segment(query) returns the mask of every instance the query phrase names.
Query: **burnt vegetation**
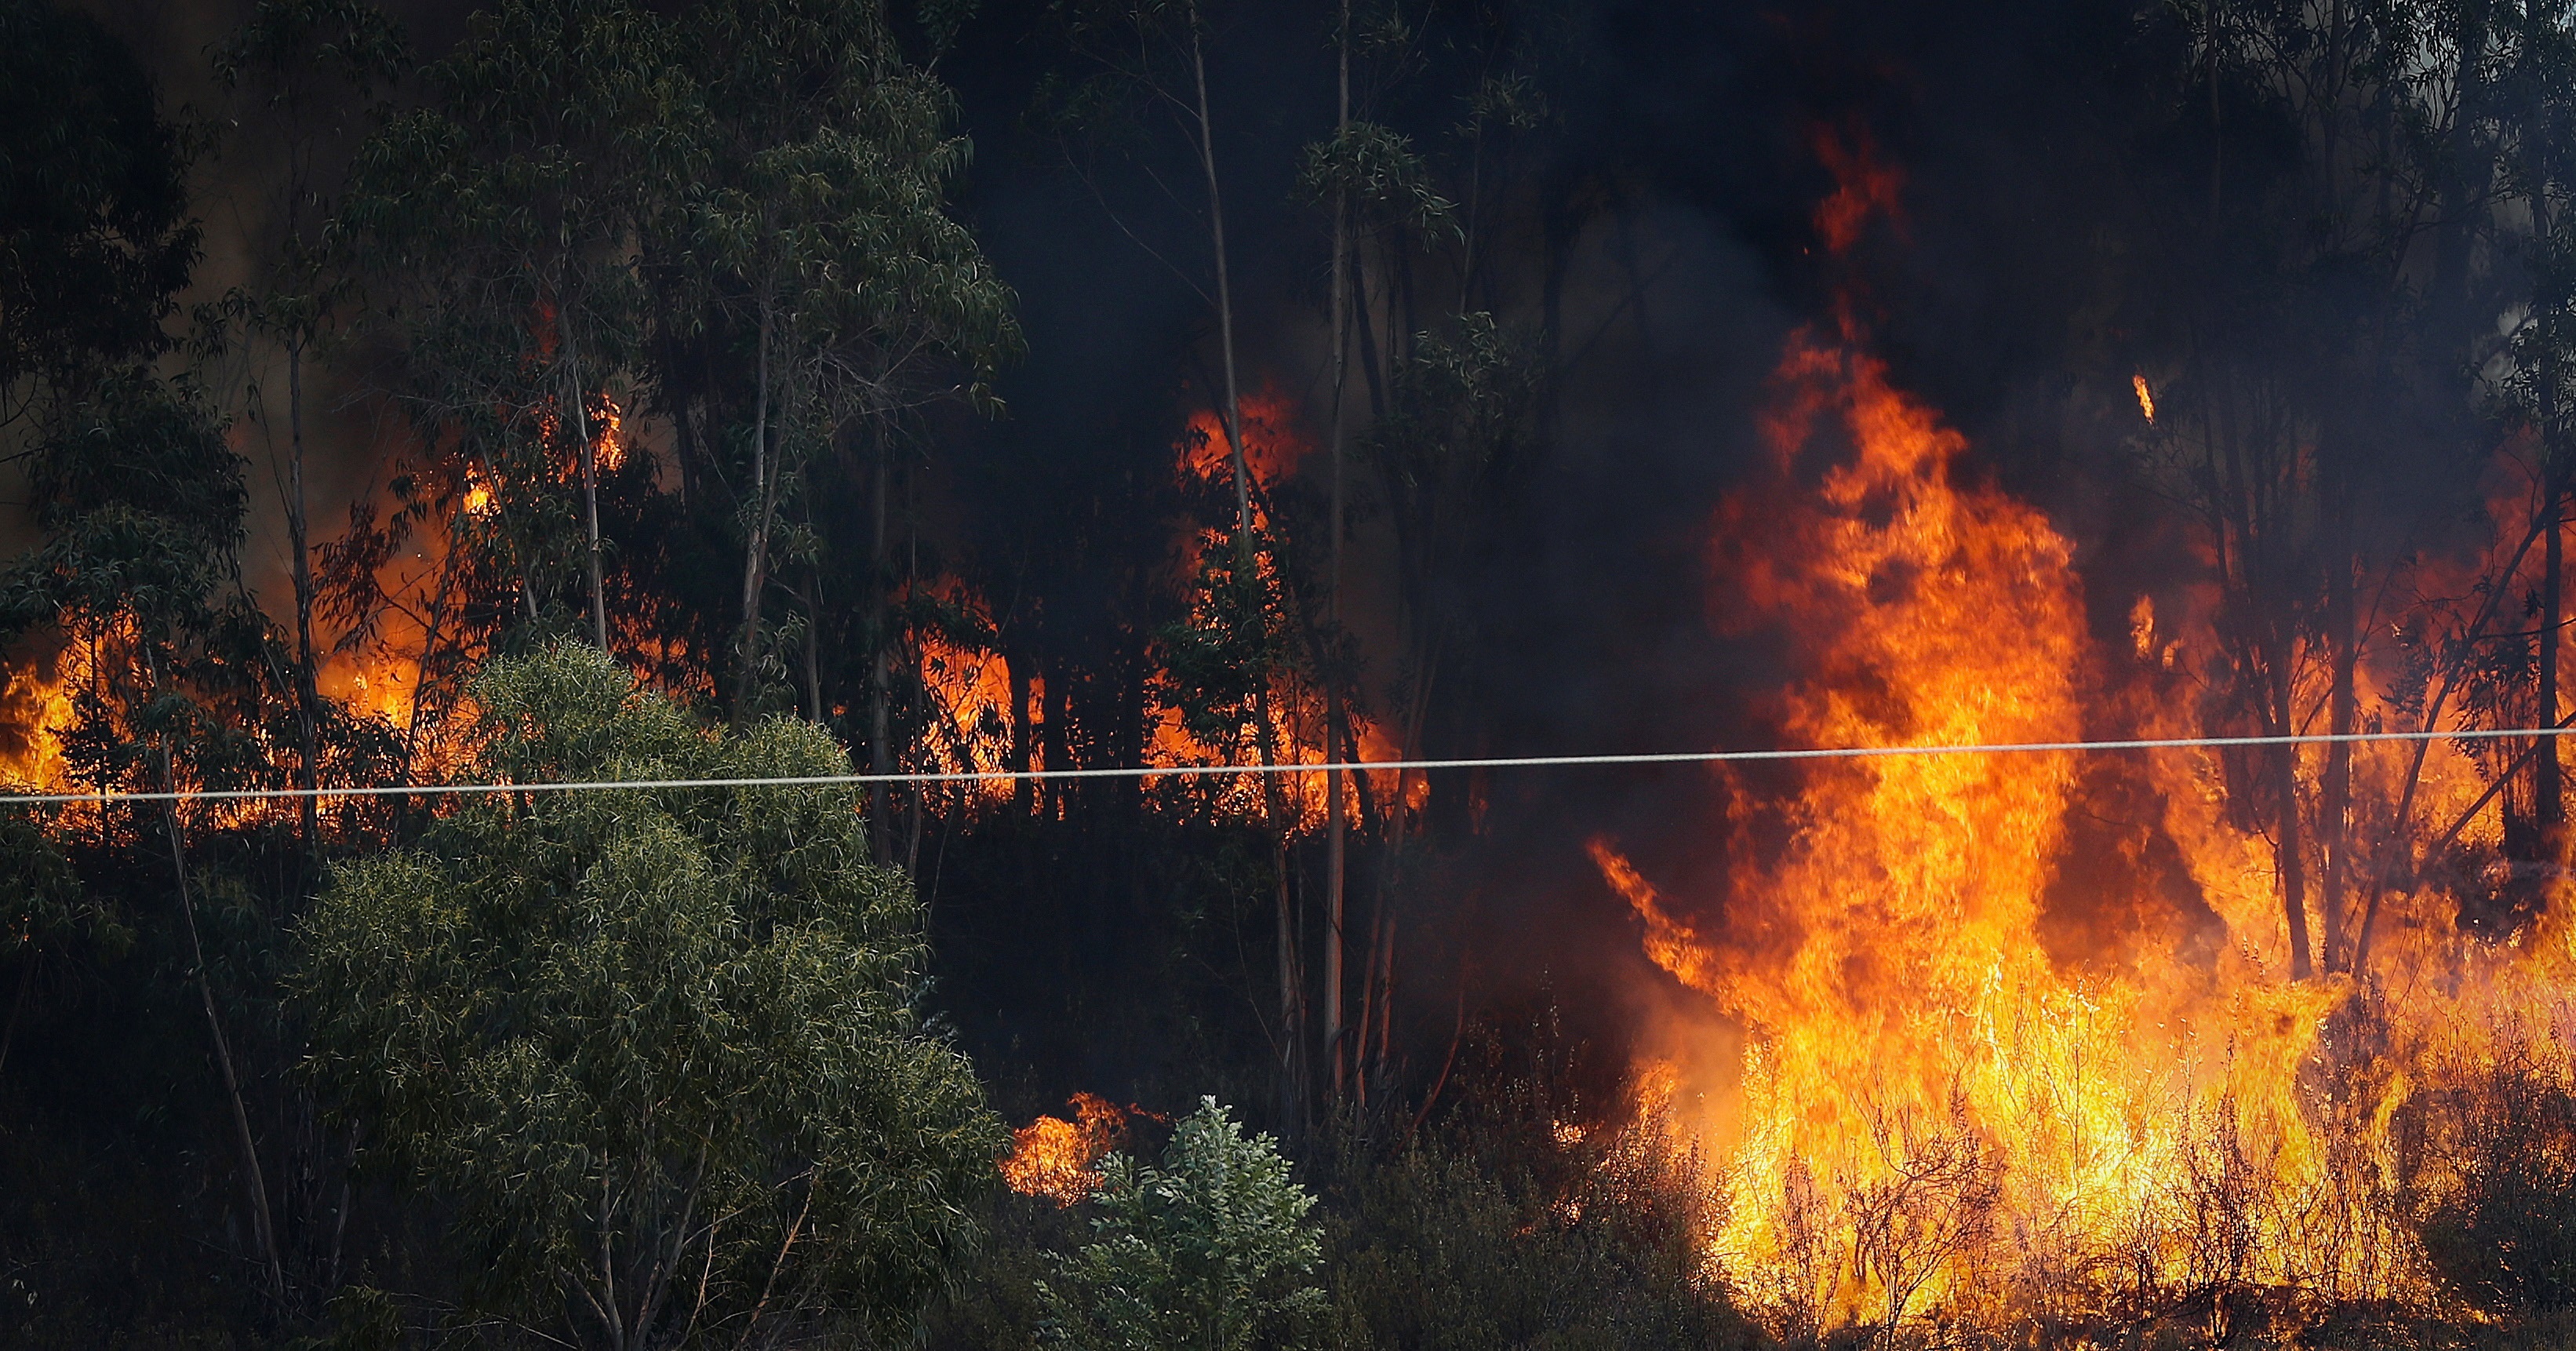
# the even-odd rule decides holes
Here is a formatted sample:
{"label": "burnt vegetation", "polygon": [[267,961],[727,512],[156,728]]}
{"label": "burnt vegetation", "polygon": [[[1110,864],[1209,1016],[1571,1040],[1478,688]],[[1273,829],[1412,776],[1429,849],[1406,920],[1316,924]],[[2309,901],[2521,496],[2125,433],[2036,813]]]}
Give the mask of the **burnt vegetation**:
{"label": "burnt vegetation", "polygon": [[[0,782],[0,823],[0,1347],[1342,1347],[2555,1346],[2576,1333],[2576,905],[2562,742],[2570,721],[2566,518],[2576,456],[2576,7],[2534,0],[1746,6],[1521,0],[218,0],[190,7],[0,0]],[[1505,756],[2189,736],[2325,740],[2133,754],[1524,769],[1454,764]],[[750,777],[875,781],[548,793],[527,784]],[[1268,774],[1050,776],[1222,765]]]}

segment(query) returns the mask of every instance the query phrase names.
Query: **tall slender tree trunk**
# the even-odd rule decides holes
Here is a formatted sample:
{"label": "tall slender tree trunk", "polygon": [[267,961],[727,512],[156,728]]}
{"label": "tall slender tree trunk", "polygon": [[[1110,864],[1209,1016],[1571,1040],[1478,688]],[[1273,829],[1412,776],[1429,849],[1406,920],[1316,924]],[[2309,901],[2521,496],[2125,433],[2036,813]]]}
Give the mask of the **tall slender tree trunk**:
{"label": "tall slender tree trunk", "polygon": [[818,725],[825,721],[820,684],[820,646],[823,617],[822,575],[819,567],[809,565],[806,592],[806,621],[802,654],[806,691],[806,719]]}
{"label": "tall slender tree trunk", "polygon": [[[2554,728],[2560,716],[2559,659],[2563,636],[2564,509],[2568,483],[2557,404],[2559,368],[2557,349],[2565,316],[2556,312],[2544,314],[2538,416],[2540,424],[2545,536],[2540,634],[2538,640],[2538,726]],[[2559,739],[2544,736],[2535,761],[2535,804],[2543,857],[2554,862],[2565,831]],[[2553,223],[2545,165],[2535,151],[2530,202],[2538,251],[2546,257],[2552,249]]]}
{"label": "tall slender tree trunk", "polygon": [[[1024,651],[1005,654],[1005,661],[1011,704],[1010,767],[1013,771],[1013,812],[1023,818],[1034,813],[1036,804],[1036,781],[1026,776],[1032,771],[1031,757],[1034,731],[1032,723],[1035,706],[1032,699],[1030,661]],[[1122,758],[1119,763],[1132,763]]]}
{"label": "tall slender tree trunk", "polygon": [[[1330,312],[1333,379],[1329,432],[1330,474],[1327,610],[1331,631],[1338,636],[1341,614],[1345,496],[1345,441],[1350,233],[1346,190],[1337,185],[1334,193]],[[1326,914],[1322,1046],[1331,1066],[1331,1089],[1337,1103],[1344,1095],[1348,1054],[1343,1044],[1344,968],[1346,957],[1347,823],[1345,819],[1345,771],[1333,767],[1327,770],[1326,837]],[[1325,669],[1327,762],[1336,766],[1352,759],[1346,707],[1338,668]],[[1350,0],[1342,0],[1337,31],[1338,83],[1336,137],[1348,131],[1350,111]]]}
{"label": "tall slender tree trunk", "polygon": [[[2297,779],[2298,746],[2285,744],[2274,747],[2275,791],[2278,800],[2276,846],[2276,863],[2280,874],[2291,953],[2292,979],[2304,982],[2313,975]],[[2275,688],[2272,720],[2276,735],[2287,735],[2296,727],[2286,639],[2274,675]]]}
{"label": "tall slender tree trunk", "polygon": [[594,643],[603,654],[609,650],[598,505],[596,449],[591,434],[577,341],[578,326],[571,317],[571,298],[559,289],[557,323],[566,354],[569,389],[568,400],[575,426],[584,504],[586,536],[586,563]]}
{"label": "tall slender tree trunk", "polygon": [[[870,557],[870,592],[869,741],[870,773],[881,775],[893,772],[890,719],[890,697],[892,646],[889,633],[889,610],[886,593],[889,583],[889,447],[885,436],[877,435],[873,488],[873,514]],[[890,785],[872,785],[870,823],[872,857],[882,865],[888,861],[891,844],[890,815],[894,795]]]}
{"label": "tall slender tree trunk", "polygon": [[770,453],[771,358],[774,330],[774,307],[764,299],[760,307],[757,336],[751,519],[747,522],[740,597],[741,619],[736,641],[735,684],[732,721],[738,729],[745,720],[756,697],[760,625],[766,589],[771,517],[775,495],[770,485],[777,474]]}
{"label": "tall slender tree trunk", "polygon": [[[2349,475],[2338,473],[2328,490],[2330,524],[2327,628],[2331,651],[2330,734],[2340,737],[2354,733],[2357,709],[2355,686],[2359,642],[2355,625],[2352,488]],[[2343,944],[2344,912],[2350,877],[2352,744],[2343,740],[2329,743],[2322,792],[2320,829],[2325,858],[2319,898],[2319,954],[2325,970],[2333,973],[2347,966]]]}
{"label": "tall slender tree trunk", "polygon": [[[271,1296],[282,1300],[286,1291],[283,1266],[263,1171],[235,1065],[211,989],[210,980],[189,887],[181,822],[176,800],[166,800],[165,824],[174,868],[174,880],[195,983],[209,1032],[214,1056],[228,1100],[242,1162],[244,1190],[249,1203],[254,1239],[259,1247]],[[161,753],[165,791],[175,792],[175,775],[166,746]]]}
{"label": "tall slender tree trunk", "polygon": [[1240,562],[1248,569],[1253,561],[1252,512],[1248,464],[1241,431],[1238,377],[1224,213],[1214,150],[1208,85],[1197,5],[1192,3],[1184,17],[1190,28],[1198,133],[1197,144],[1207,198],[1217,304],[1224,402],[1222,410],[1228,442],[1238,517],[1236,546]]}
{"label": "tall slender tree trunk", "polygon": [[[1189,27],[1199,155],[1207,197],[1223,381],[1223,419],[1228,439],[1237,510],[1234,583],[1246,597],[1257,596],[1260,582],[1254,536],[1250,473],[1241,424],[1238,369],[1224,210],[1214,151],[1214,136],[1199,10],[1192,2],[1183,15]],[[1296,1070],[1302,1039],[1295,918],[1288,879],[1287,839],[1293,827],[1275,770],[1279,761],[1265,673],[1255,689],[1256,741],[1261,755],[1264,805],[1274,836],[1278,998],[1280,1003],[1280,1105],[1283,1124],[1297,1120],[1301,1101]]]}
{"label": "tall slender tree trunk", "polygon": [[304,446],[301,421],[301,373],[305,336],[297,332],[288,342],[290,456],[288,516],[297,637],[296,688],[300,764],[299,785],[304,790],[299,813],[305,851],[310,855],[319,849],[318,813],[319,701],[313,620],[315,591],[310,565],[309,518],[304,473]]}

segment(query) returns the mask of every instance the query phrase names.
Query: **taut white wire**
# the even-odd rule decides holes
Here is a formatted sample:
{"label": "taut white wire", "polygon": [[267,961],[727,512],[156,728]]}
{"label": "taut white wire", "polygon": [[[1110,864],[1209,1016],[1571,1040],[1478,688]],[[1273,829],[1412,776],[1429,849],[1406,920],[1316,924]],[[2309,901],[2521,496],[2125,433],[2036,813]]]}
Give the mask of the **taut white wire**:
{"label": "taut white wire", "polygon": [[85,803],[242,800],[755,787],[815,787],[1163,777],[1194,777],[1243,774],[1527,768],[1751,762],[1957,755],[2259,747],[2576,736],[2576,725],[2550,728],[2492,729],[2077,741],[1468,758],[1320,763],[936,772],[767,777],[512,783],[460,783],[304,788],[0,794],[0,807]]}

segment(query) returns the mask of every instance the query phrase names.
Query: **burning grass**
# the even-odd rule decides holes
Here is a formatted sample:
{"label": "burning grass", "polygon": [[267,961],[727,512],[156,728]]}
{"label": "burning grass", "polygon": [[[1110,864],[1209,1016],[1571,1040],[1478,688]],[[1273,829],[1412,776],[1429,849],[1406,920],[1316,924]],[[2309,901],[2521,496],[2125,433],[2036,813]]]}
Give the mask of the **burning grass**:
{"label": "burning grass", "polygon": [[[1882,758],[1819,765],[1792,779],[1728,778],[1728,814],[1706,827],[1729,861],[1722,895],[1668,896],[1607,838],[1592,843],[1600,873],[1640,919],[1647,956],[1702,1003],[1648,1033],[1634,1127],[1690,1145],[1717,1219],[1700,1247],[1704,1269],[1786,1342],[2082,1341],[2107,1328],[2169,1323],[2213,1344],[2324,1324],[2331,1311],[2378,1307],[2427,1316],[2563,1303],[2571,1133],[2557,1115],[2575,1088],[2576,925],[2561,872],[2544,868],[2510,943],[2471,933],[2457,879],[2413,875],[2414,837],[2386,804],[2406,799],[2469,823],[2494,772],[2458,747],[2381,747],[2353,754],[2354,803],[2335,840],[2384,831],[2411,860],[2360,874],[2319,865],[2322,807],[2308,812],[2309,844],[2283,843],[2255,803],[2280,762],[2202,749],[2101,764],[2060,753]],[[1720,628],[1785,633],[1801,674],[1773,709],[1784,745],[1990,744],[2232,733],[2205,678],[2230,659],[2208,595],[2132,606],[2126,643],[2092,641],[2071,543],[2036,509],[1977,479],[1961,461],[1967,442],[1892,380],[1847,312],[1836,335],[1804,330],[1788,344],[1765,425],[1775,473],[1724,506],[1714,534]],[[2403,726],[2425,706],[2399,655],[2363,663],[2356,694],[2374,725]],[[2299,708],[2323,705],[2325,653],[2311,642],[2285,698]],[[1705,1045],[1742,1039],[1738,1061],[1704,1073]],[[2326,751],[2313,750],[2281,777],[2319,784]],[[2375,954],[2356,935],[2365,902],[2383,929]],[[2310,905],[2326,974],[2306,979]],[[2290,886],[2301,873],[2324,882],[2315,901]]]}

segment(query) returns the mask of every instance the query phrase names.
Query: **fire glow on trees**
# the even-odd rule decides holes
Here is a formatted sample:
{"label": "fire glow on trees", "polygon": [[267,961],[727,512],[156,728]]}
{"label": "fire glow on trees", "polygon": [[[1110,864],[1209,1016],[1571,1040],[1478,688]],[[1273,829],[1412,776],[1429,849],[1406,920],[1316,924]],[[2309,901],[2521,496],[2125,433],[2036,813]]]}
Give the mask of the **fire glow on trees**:
{"label": "fire glow on trees", "polygon": [[[1591,844],[1598,869],[1642,921],[1646,955],[1699,999],[1652,1030],[1636,1078],[1640,1131],[1665,1131],[1706,1162],[1702,1184],[1718,1196],[1704,1261],[1785,1336],[1935,1318],[1993,1328],[2072,1302],[2099,1307],[2149,1290],[2253,1285],[2430,1306],[2442,1296],[2406,1207],[2449,1186],[2408,1111],[2536,1047],[2535,1064],[2566,1064],[2576,932],[2559,904],[2514,946],[2473,942],[2452,920],[2459,902],[2426,882],[2395,885],[2367,981],[2343,971],[2295,983],[2270,841],[2228,813],[2220,755],[2192,750],[2108,763],[2052,754],[1867,759],[1816,765],[1788,790],[1730,775],[1724,900],[1709,905],[1663,893],[1607,838]],[[2214,648],[2206,595],[2163,616],[2142,596],[2123,646],[2091,640],[2071,545],[2039,511],[1976,479],[1959,463],[1967,441],[1889,379],[1847,306],[1835,332],[1803,331],[1789,341],[1763,428],[1775,472],[1722,507],[1716,529],[1721,628],[1788,627],[1806,646],[1778,714],[1785,745],[2039,743],[2208,732],[2188,672]],[[2422,798],[2435,821],[2474,816],[2481,775],[2448,746],[2426,767]],[[2409,751],[2356,756],[2355,781],[2395,802]],[[1846,458],[1806,488],[1793,467],[1839,444]],[[1846,248],[1858,227],[1828,212],[1819,231]],[[1837,193],[1835,202],[1893,200],[1884,184]],[[2363,693],[2394,722],[2390,676]]]}

